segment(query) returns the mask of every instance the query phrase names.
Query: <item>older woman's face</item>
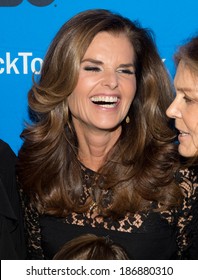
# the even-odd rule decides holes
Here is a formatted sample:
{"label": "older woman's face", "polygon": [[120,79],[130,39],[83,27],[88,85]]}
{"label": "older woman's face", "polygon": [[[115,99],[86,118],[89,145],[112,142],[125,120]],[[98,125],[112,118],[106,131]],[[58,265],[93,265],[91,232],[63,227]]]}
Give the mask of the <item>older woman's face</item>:
{"label": "older woman's face", "polygon": [[81,127],[97,130],[111,130],[119,126],[119,125],[126,116],[135,95],[136,89],[136,81],[134,63],[134,49],[126,36],[122,34],[118,35],[114,35],[106,32],[101,32],[96,35],[86,51],[81,63],[77,85],[72,93],[68,98],[68,102],[75,128]]}
{"label": "older woman's face", "polygon": [[179,144],[179,152],[182,156],[187,157],[193,157],[197,153],[198,147],[198,75],[193,74],[185,64],[181,60],[177,68],[176,75],[174,80],[174,84],[176,92],[176,96],[174,100],[167,110],[167,115],[171,118],[175,118],[175,125],[179,132],[179,138],[178,136]]}

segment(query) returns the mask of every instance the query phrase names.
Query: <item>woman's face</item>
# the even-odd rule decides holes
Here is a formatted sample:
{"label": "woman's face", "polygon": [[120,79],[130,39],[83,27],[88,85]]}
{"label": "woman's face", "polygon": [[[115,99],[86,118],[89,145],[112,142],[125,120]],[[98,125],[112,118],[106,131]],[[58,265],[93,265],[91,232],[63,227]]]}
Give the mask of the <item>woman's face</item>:
{"label": "woman's face", "polygon": [[193,157],[197,153],[198,147],[198,74],[196,77],[184,63],[185,62],[181,61],[180,62],[177,69],[176,74],[174,81],[174,84],[176,92],[176,96],[174,100],[167,110],[167,115],[171,118],[175,118],[175,125],[179,133],[179,138],[178,136],[179,144],[179,152],[182,156],[187,157]]}
{"label": "woman's face", "polygon": [[119,126],[120,124],[126,116],[135,95],[136,89],[136,80],[134,64],[134,49],[126,36],[122,34],[118,35],[114,35],[106,32],[99,32],[94,38],[87,50],[81,62],[78,81],[76,87],[68,98],[68,102],[75,128],[100,130],[112,130]]}

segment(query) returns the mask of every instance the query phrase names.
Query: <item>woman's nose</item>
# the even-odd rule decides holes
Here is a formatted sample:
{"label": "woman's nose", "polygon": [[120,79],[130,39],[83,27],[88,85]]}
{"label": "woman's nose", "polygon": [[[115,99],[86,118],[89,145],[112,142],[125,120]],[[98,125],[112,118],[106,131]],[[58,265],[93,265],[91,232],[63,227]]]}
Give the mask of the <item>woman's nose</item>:
{"label": "woman's nose", "polygon": [[179,105],[177,101],[177,99],[175,99],[170,105],[167,109],[166,111],[166,115],[170,118],[176,119],[177,118],[181,118],[182,114],[181,116],[181,111]]}
{"label": "woman's nose", "polygon": [[105,70],[104,76],[102,81],[102,85],[105,86],[109,87],[110,89],[114,89],[118,87],[118,78],[117,74],[114,70],[110,69],[109,68],[106,72]]}

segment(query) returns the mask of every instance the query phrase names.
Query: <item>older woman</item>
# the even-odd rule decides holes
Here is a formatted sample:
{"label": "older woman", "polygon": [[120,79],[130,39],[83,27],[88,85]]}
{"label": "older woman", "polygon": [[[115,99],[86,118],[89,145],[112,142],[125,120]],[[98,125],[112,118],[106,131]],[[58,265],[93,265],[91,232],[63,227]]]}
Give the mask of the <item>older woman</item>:
{"label": "older woman", "polygon": [[189,211],[188,212],[188,216],[192,218],[192,222],[186,229],[187,235],[191,240],[189,243],[187,253],[187,257],[198,259],[198,202],[197,198],[198,194],[197,188],[198,184],[198,37],[194,37],[184,45],[180,47],[175,56],[175,60],[177,68],[174,80],[174,84],[176,92],[176,96],[174,100],[167,110],[167,115],[171,118],[175,119],[175,126],[178,131],[178,141],[179,143],[178,148],[179,152],[187,161],[189,168],[185,170],[185,166],[178,172],[177,177],[187,191],[188,188],[193,194],[194,198],[192,201],[191,205],[187,203]]}
{"label": "older woman", "polygon": [[[33,122],[21,133],[24,143],[19,153],[18,174],[22,191],[28,240],[29,258],[40,259],[51,259],[63,244],[76,237],[86,233],[107,236],[125,249],[130,259],[179,259],[187,245],[183,230],[191,221],[185,214],[185,209],[182,205],[183,197],[181,187],[173,180],[177,164],[177,148],[173,141],[175,137],[170,127],[166,111],[173,97],[171,84],[150,32],[139,25],[122,16],[106,10],[88,10],[76,15],[63,25],[53,40],[45,58],[40,79],[29,92],[29,105],[34,117]],[[191,192],[186,194],[189,200],[193,199]],[[180,222],[181,217],[186,224]]]}

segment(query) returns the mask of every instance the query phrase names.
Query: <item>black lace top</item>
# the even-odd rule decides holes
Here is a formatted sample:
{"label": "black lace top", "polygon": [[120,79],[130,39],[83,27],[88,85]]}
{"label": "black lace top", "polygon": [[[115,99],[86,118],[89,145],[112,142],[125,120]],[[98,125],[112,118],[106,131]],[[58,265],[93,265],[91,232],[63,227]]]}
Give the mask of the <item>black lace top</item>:
{"label": "black lace top", "polygon": [[[97,215],[97,208],[90,209],[90,211],[81,214],[75,213],[71,213],[65,218],[60,218],[47,215],[40,215],[36,210],[23,195],[27,240],[28,244],[29,259],[52,259],[54,255],[61,247],[66,242],[77,236],[87,233],[91,233],[102,236],[108,236],[117,243],[119,243],[126,251],[130,259],[140,260],[144,259],[198,259],[198,209],[198,182],[196,169],[186,170],[177,172],[176,179],[182,188],[185,197],[183,204],[180,209],[174,209],[162,212],[156,212],[152,210],[156,208],[155,203],[151,203],[151,210],[134,214],[128,214],[123,218],[114,220],[108,217],[102,217]],[[82,196],[82,204],[91,194],[91,182],[95,173],[88,169],[82,167],[84,192]]]}

